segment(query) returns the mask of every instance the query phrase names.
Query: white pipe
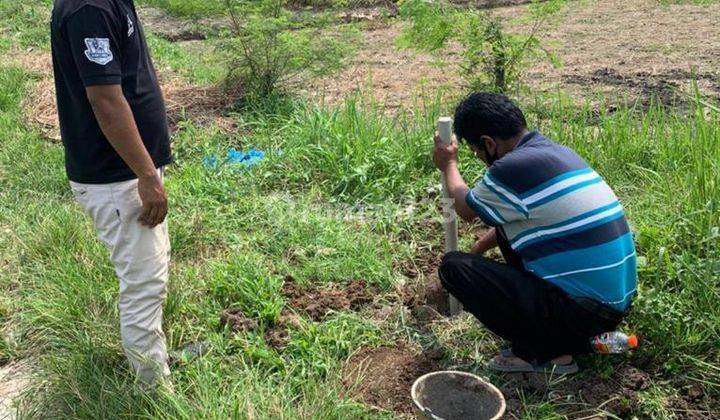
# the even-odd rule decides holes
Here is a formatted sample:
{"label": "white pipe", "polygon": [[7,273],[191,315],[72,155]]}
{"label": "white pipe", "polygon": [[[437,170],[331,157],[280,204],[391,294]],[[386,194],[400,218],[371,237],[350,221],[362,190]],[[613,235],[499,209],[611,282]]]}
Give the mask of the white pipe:
{"label": "white pipe", "polygon": [[[458,251],[458,240],[457,217],[454,207],[454,199],[451,197],[447,187],[445,175],[441,174],[442,194],[443,220],[446,252]],[[441,141],[445,144],[449,144],[452,140],[452,126],[453,120],[449,117],[441,117],[438,121],[437,128]],[[451,316],[459,314],[462,310],[462,305],[454,296],[449,295],[449,307]]]}

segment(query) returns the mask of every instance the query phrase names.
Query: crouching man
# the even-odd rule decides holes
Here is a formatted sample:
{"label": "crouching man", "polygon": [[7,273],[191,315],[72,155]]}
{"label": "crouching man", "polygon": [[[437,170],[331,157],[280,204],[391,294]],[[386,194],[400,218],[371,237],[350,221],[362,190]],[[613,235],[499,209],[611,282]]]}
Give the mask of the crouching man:
{"label": "crouching man", "polygon": [[[445,146],[436,138],[433,160],[437,168],[443,172],[458,215],[469,222],[477,217],[492,229],[473,246],[472,253],[454,252],[446,255],[439,269],[439,276],[445,288],[488,328],[511,343],[511,347],[491,360],[489,367],[497,371],[512,372],[553,371],[557,373],[574,373],[579,369],[572,356],[592,351],[588,339],[598,334],[613,330],[627,313],[636,290],[636,259],[633,239],[621,205],[612,190],[588,164],[569,148],[555,143],[536,131],[528,131],[522,111],[503,95],[476,93],[469,96],[457,107],[455,115],[455,133],[488,168],[482,180],[472,190],[467,186],[458,170],[457,143]],[[506,263],[496,262],[481,255],[486,251],[498,246]]]}
{"label": "crouching man", "polygon": [[169,375],[165,336],[161,328],[168,273],[170,247],[166,221],[167,199],[163,184],[163,167],[171,162],[170,146],[164,101],[132,0],[55,0],[51,28],[53,60],[61,134],[65,149],[66,169],[76,199],[93,220],[99,239],[107,245],[119,280],[119,308],[122,345],[142,386],[153,387]]}

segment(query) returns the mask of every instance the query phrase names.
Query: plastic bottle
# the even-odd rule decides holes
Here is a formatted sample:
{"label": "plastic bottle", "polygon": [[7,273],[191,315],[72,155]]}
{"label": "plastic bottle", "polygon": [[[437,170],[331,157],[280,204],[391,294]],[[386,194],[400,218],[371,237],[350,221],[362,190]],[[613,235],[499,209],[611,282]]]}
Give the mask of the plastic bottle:
{"label": "plastic bottle", "polygon": [[618,331],[614,331],[612,332],[607,332],[591,338],[590,341],[591,346],[596,353],[605,354],[617,354],[626,352],[637,347],[638,345],[638,337],[632,334],[630,336]]}

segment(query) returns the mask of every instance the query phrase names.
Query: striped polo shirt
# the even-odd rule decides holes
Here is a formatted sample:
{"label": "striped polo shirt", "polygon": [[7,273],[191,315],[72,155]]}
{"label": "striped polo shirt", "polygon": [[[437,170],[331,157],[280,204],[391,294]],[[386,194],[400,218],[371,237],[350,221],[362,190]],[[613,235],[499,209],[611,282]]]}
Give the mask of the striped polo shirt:
{"label": "striped polo shirt", "polygon": [[622,311],[626,309],[635,293],[637,280],[636,256],[633,238],[622,207],[613,191],[595,171],[571,149],[555,143],[536,132],[531,132],[524,137],[511,152],[495,162],[475,188],[467,194],[466,202],[487,225],[502,227],[514,251],[519,254],[527,271],[558,286],[571,296],[590,298]]}

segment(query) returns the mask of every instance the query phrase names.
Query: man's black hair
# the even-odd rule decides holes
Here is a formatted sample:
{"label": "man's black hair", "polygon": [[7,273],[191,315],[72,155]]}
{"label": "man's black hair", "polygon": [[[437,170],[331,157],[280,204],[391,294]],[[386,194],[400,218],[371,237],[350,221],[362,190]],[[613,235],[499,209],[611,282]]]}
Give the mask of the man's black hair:
{"label": "man's black hair", "polygon": [[462,139],[475,146],[482,147],[481,135],[486,135],[499,140],[508,140],[520,134],[526,127],[526,120],[523,113],[510,99],[503,95],[490,93],[479,92],[470,94],[456,107],[454,119],[454,130],[458,139]]}

